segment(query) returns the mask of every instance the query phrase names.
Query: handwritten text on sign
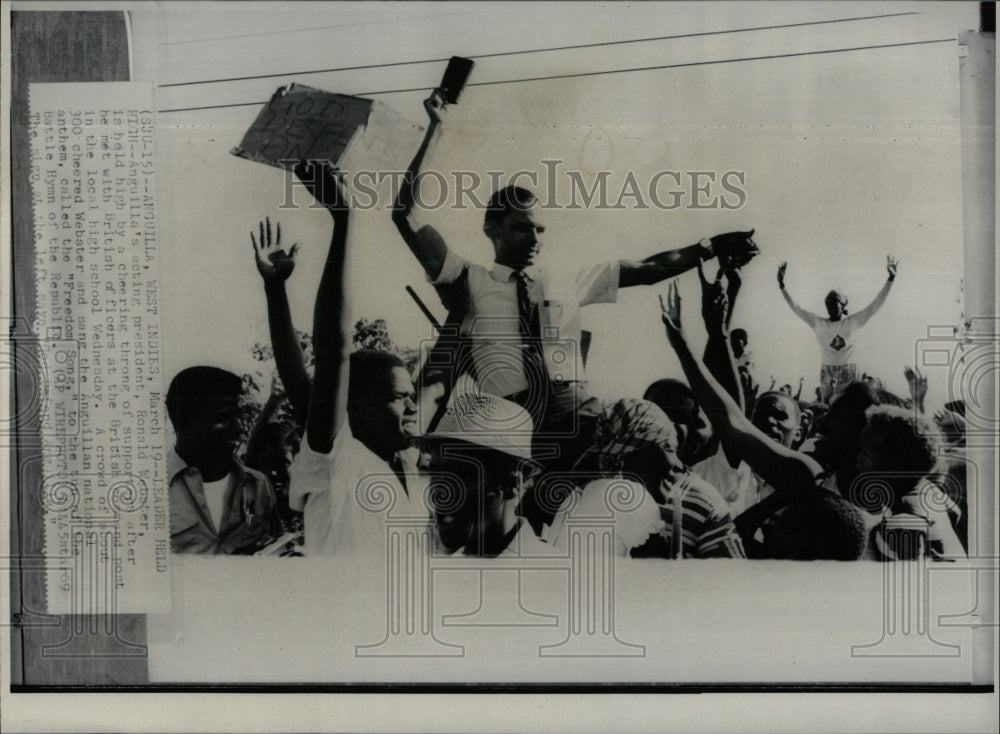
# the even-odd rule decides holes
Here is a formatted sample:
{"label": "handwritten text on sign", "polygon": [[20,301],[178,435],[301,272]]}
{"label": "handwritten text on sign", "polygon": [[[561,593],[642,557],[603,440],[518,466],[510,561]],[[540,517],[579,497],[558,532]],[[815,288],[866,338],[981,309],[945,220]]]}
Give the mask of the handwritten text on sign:
{"label": "handwritten text on sign", "polygon": [[235,155],[277,167],[285,167],[290,160],[328,160],[336,166],[361,127],[366,124],[372,105],[372,100],[327,92],[292,83],[289,87],[279,89],[261,111],[237,148],[232,151]]}

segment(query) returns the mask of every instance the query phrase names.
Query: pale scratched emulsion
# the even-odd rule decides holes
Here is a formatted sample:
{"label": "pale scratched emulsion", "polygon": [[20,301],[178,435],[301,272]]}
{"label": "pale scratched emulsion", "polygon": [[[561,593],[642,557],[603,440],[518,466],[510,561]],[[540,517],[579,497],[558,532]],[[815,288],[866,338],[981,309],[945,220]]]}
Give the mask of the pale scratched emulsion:
{"label": "pale scratched emulsion", "polygon": [[143,83],[31,84],[30,95],[31,175],[34,211],[37,312],[33,330],[38,337],[43,478],[39,491],[44,508],[48,602],[49,613],[134,613],[170,610],[169,516],[163,376],[160,357],[159,262],[156,245],[153,87]]}

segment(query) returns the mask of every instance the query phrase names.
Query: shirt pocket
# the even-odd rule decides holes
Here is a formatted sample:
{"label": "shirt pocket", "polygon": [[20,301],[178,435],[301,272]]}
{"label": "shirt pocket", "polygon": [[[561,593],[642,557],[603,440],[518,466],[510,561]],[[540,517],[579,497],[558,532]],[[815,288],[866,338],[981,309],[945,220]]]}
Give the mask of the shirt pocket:
{"label": "shirt pocket", "polygon": [[[564,336],[561,329],[564,310],[564,302],[560,299],[543,299],[540,314],[540,323],[543,329],[543,336],[549,336],[554,338],[558,338]],[[547,327],[555,330],[549,334],[544,331]]]}
{"label": "shirt pocket", "polygon": [[178,530],[171,529],[171,552],[176,553],[197,553],[204,552],[213,541],[203,527],[196,519],[188,523],[179,523],[185,526]]}

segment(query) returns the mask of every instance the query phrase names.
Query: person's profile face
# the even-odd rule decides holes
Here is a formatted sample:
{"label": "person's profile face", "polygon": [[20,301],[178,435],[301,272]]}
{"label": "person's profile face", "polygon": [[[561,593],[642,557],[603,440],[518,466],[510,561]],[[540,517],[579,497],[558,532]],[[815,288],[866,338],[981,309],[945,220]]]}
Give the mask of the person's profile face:
{"label": "person's profile face", "polygon": [[376,453],[392,453],[406,448],[410,437],[417,435],[418,431],[414,389],[411,379],[405,368],[393,367],[383,391],[377,398],[363,404],[358,408],[363,425],[366,442],[372,443]]}
{"label": "person's profile face", "polygon": [[738,359],[738,358],[742,357],[748,345],[747,339],[741,336],[731,338],[731,344],[734,356]]}
{"label": "person's profile face", "polygon": [[798,412],[792,398],[785,395],[772,393],[763,396],[758,400],[754,411],[752,423],[757,428],[778,443],[786,447],[791,445],[799,428]]}
{"label": "person's profile face", "polygon": [[483,528],[500,521],[503,508],[503,482],[507,478],[506,469],[487,451],[469,447],[461,442],[441,442],[429,440],[422,455],[424,469],[430,478],[428,495],[440,541],[446,548],[455,549],[468,545],[476,528]]}
{"label": "person's profile face", "polygon": [[545,231],[545,226],[538,213],[538,206],[535,204],[525,210],[515,209],[491,226],[488,233],[493,241],[495,252],[495,262],[517,270],[533,265],[542,248],[541,236]]}
{"label": "person's profile face", "polygon": [[683,432],[679,431],[678,436],[680,440],[679,458],[689,465],[695,464],[710,456],[717,448],[712,428],[705,412],[699,405],[696,418],[692,424],[684,428]]}
{"label": "person's profile face", "polygon": [[427,490],[428,504],[432,512],[440,542],[447,548],[454,550],[467,545],[474,527],[478,508],[475,499],[478,493],[477,465],[458,459],[450,453],[452,446],[428,439],[422,443],[420,467],[429,479]]}

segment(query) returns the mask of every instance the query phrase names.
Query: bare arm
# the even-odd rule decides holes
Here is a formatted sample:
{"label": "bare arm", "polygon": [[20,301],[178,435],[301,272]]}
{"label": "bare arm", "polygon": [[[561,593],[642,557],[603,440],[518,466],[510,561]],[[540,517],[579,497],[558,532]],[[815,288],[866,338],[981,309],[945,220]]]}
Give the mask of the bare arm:
{"label": "bare arm", "polygon": [[885,302],[893,284],[897,271],[898,265],[898,261],[894,260],[891,256],[887,256],[887,265],[888,277],[882,288],[870,304],[860,311],[851,316],[859,325],[863,325],[881,309]]}
{"label": "bare arm", "polygon": [[716,282],[709,282],[705,277],[703,270],[699,263],[698,272],[702,290],[702,314],[708,336],[703,362],[711,374],[739,406],[742,413],[745,407],[739,377],[731,351],[727,326],[729,310],[728,295],[721,282],[722,272]]}
{"label": "bare arm", "polygon": [[411,218],[420,182],[420,174],[424,159],[431,145],[439,135],[442,110],[445,104],[438,89],[424,102],[430,121],[423,141],[405,175],[393,209],[392,220],[409,248],[424,269],[429,278],[434,282],[440,274],[448,249],[443,237],[430,224],[415,228]]}
{"label": "bare arm", "polygon": [[736,267],[750,261],[760,251],[752,239],[754,231],[725,233],[686,247],[662,252],[651,256],[641,261],[620,260],[619,289],[639,285],[652,285],[685,272],[699,265],[703,260],[718,257],[721,266]]}
{"label": "bare arm", "polygon": [[301,164],[295,171],[321,204],[325,205],[333,218],[334,228],[329,251],[318,289],[314,311],[313,346],[315,361],[315,372],[309,405],[306,434],[310,448],[319,453],[330,453],[334,437],[342,422],[345,412],[347,380],[342,378],[350,346],[350,317],[345,290],[344,275],[349,218],[349,210],[343,190],[336,174],[326,162]]}
{"label": "bare arm", "polygon": [[724,271],[726,278],[726,294],[728,303],[725,325],[728,332],[735,307],[736,300],[742,285],[742,279],[738,269],[733,268]]}
{"label": "bare arm", "polygon": [[285,286],[285,282],[294,269],[298,244],[293,244],[286,253],[282,247],[280,222],[276,226],[276,237],[272,243],[270,220],[266,218],[259,226],[260,243],[251,232],[257,268],[263,280],[267,303],[269,330],[277,371],[290,402],[293,416],[300,431],[305,427],[311,389],[311,380],[306,369],[303,355],[292,320]]}
{"label": "bare arm", "polygon": [[800,307],[791,297],[786,290],[784,279],[787,266],[787,262],[782,262],[779,268],[777,276],[779,287],[782,295],[794,314],[812,328],[820,317]]}
{"label": "bare arm", "polygon": [[822,472],[821,466],[807,456],[779,445],[754,427],[731,398],[691,352],[680,326],[680,300],[676,284],[671,283],[665,303],[662,299],[663,319],[669,340],[678,356],[692,391],[710,419],[723,444],[728,445],[734,454],[748,463],[752,469],[778,492],[799,492],[815,486],[814,478]]}

